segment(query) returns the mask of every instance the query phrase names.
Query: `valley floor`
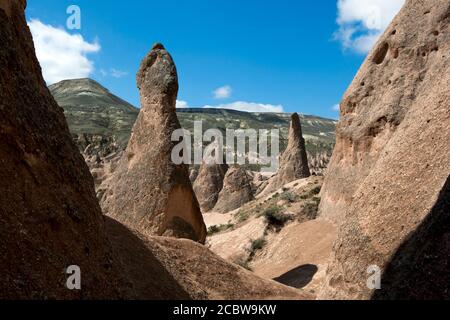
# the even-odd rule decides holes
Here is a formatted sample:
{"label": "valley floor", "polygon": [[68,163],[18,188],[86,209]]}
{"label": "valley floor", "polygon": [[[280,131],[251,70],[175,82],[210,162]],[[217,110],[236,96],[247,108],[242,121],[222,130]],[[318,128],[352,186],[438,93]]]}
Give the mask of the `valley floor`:
{"label": "valley floor", "polygon": [[224,214],[211,212],[203,215],[209,231],[207,246],[214,252],[226,260],[238,264],[264,278],[271,279],[291,287],[303,290],[313,295],[317,294],[324,280],[327,267],[337,233],[336,227],[328,221],[317,217],[317,205],[319,192],[323,181],[322,177],[313,176],[309,178],[295,181],[274,192],[259,195],[257,199],[245,205],[240,209]]}

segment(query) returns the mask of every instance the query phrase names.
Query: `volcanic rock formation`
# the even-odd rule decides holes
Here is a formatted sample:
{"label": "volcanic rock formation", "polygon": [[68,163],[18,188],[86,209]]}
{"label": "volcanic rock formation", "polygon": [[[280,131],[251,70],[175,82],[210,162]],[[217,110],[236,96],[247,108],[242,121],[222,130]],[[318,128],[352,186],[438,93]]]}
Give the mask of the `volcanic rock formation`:
{"label": "volcanic rock formation", "polygon": [[369,55],[345,95],[341,104],[341,118],[337,130],[337,143],[323,188],[320,215],[337,223],[342,222],[332,261],[328,269],[327,281],[322,294],[323,298],[368,299],[375,293],[366,286],[369,275],[367,271],[369,266],[376,265],[384,272],[380,290],[376,291],[374,298],[449,298],[448,281],[450,252],[449,237],[448,177],[450,169],[450,1],[418,1],[408,0]]}
{"label": "volcanic rock formation", "polygon": [[310,173],[305,145],[305,141],[303,137],[301,124],[299,114],[294,113],[291,118],[291,122],[288,137],[288,145],[281,158],[280,163],[280,168],[278,174],[278,182],[280,186],[296,180],[309,177]]}
{"label": "volcanic rock formation", "polygon": [[218,200],[213,210],[214,211],[220,213],[226,213],[236,209],[240,207],[246,203],[254,199],[253,190],[250,177],[247,173],[242,167],[237,165],[230,167],[225,176],[222,189],[219,195]]}
{"label": "volcanic rock formation", "polygon": [[207,212],[214,208],[218,200],[220,191],[222,190],[225,176],[228,169],[228,165],[224,164],[211,164],[203,163],[200,168],[200,170],[193,187],[196,195],[200,204],[202,212]]}
{"label": "volcanic rock formation", "polygon": [[143,61],[137,76],[137,82],[140,90],[142,107],[127,148],[110,183],[110,189],[103,195],[102,206],[106,214],[140,231],[145,235],[151,235],[170,236],[190,239],[200,242],[204,242],[206,235],[206,229],[196,196],[193,191],[186,164],[176,165],[172,162],[171,155],[176,143],[171,141],[172,132],[181,128],[177,117],[175,108],[178,89],[178,81],[176,68],[171,56],[161,44],[156,44]]}
{"label": "volcanic rock formation", "polygon": [[291,117],[291,122],[288,137],[288,145],[286,149],[283,153],[280,159],[280,166],[277,173],[269,183],[264,192],[269,192],[281,187],[288,183],[300,179],[307,178],[311,175],[308,164],[308,159],[305,145],[305,141],[303,137],[301,124],[299,115],[295,112]]}
{"label": "volcanic rock formation", "polygon": [[[83,159],[72,140],[61,108],[57,105],[46,86],[35,53],[32,38],[26,23],[24,12],[27,1],[0,0],[0,111],[0,181],[0,272],[1,276],[0,299],[62,299],[119,298],[124,296],[119,290],[125,286],[119,275],[123,273],[118,266],[104,231],[102,214],[95,195],[93,180]],[[70,290],[65,286],[68,276],[65,272],[68,267],[74,265],[80,267],[82,274],[82,290]]]}

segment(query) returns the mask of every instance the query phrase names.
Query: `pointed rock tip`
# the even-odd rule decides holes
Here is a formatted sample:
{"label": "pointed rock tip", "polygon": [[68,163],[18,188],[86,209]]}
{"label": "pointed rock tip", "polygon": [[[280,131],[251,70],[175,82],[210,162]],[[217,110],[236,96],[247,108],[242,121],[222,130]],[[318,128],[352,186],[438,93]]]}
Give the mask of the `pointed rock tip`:
{"label": "pointed rock tip", "polygon": [[152,48],[152,50],[165,50],[165,48],[163,44],[158,42],[154,44]]}
{"label": "pointed rock tip", "polygon": [[298,122],[300,121],[300,117],[298,113],[293,113],[291,116],[291,120],[294,122]]}

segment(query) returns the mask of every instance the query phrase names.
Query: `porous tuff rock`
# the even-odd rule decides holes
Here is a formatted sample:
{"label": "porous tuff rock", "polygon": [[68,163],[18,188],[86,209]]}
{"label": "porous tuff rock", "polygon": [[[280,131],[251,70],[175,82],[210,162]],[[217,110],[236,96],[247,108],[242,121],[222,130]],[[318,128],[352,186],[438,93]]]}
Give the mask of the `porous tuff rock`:
{"label": "porous tuff rock", "polygon": [[[121,277],[122,271],[115,259],[103,228],[103,217],[95,195],[93,180],[83,159],[72,140],[62,109],[57,105],[46,86],[36,57],[31,34],[27,26],[24,12],[27,1],[0,0],[0,164],[0,271],[0,299],[111,299],[124,297],[126,284]],[[82,290],[69,290],[66,286],[67,275],[65,270],[72,265],[80,266],[82,274]]]}
{"label": "porous tuff rock", "polygon": [[194,190],[199,202],[202,212],[207,212],[213,209],[217,202],[221,191],[222,190],[225,176],[228,169],[228,165],[224,164],[213,164],[203,163],[200,168],[199,174],[195,180],[194,186]]}
{"label": "porous tuff rock", "polygon": [[[449,298],[448,283],[450,249],[449,238],[448,180],[450,168],[450,1],[417,1],[409,0],[387,29],[365,61],[345,95],[341,104],[341,119],[337,128],[337,143],[322,191],[321,216],[341,225],[333,256],[327,272],[327,280],[320,297],[330,299],[407,298],[422,299]],[[383,272],[381,289],[375,293],[367,287],[367,268],[376,264]]]}
{"label": "porous tuff rock", "polygon": [[280,160],[280,168],[277,174],[277,186],[280,187],[286,184],[299,179],[308,178],[311,174],[308,165],[308,161],[305,144],[305,140],[303,137],[300,118],[298,114],[294,113],[291,117],[291,122],[288,137],[288,145]]}
{"label": "porous tuff rock", "polygon": [[237,165],[230,167],[225,176],[222,189],[215,207],[214,207],[213,211],[221,213],[226,213],[234,210],[239,208],[246,203],[252,201],[254,198],[253,189],[250,177],[247,173],[242,167]]}
{"label": "porous tuff rock", "polygon": [[137,76],[137,83],[140,90],[142,107],[135,125],[127,148],[109,184],[110,188],[102,197],[102,207],[105,213],[127,225],[137,229],[145,235],[153,235],[168,236],[191,239],[200,242],[204,242],[206,237],[206,229],[197,199],[194,193],[189,177],[187,165],[176,165],[172,162],[171,153],[177,143],[171,141],[172,132],[181,128],[177,117],[175,108],[178,89],[178,81],[176,68],[171,56],[161,44],[156,44],[143,61]]}
{"label": "porous tuff rock", "polygon": [[297,180],[310,177],[311,175],[308,163],[308,158],[305,145],[305,140],[302,131],[300,118],[298,114],[294,113],[291,117],[291,121],[288,136],[288,145],[286,149],[283,153],[280,159],[280,166],[276,175],[269,181],[268,185],[263,192],[268,193],[280,188],[289,183]]}

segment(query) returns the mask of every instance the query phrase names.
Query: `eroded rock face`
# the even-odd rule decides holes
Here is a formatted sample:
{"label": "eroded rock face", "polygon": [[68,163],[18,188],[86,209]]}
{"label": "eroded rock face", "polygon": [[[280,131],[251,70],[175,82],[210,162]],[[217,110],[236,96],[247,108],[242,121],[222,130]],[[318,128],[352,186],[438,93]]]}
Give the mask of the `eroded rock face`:
{"label": "eroded rock face", "polygon": [[305,145],[305,141],[303,137],[299,114],[295,113],[291,117],[291,122],[288,137],[288,145],[286,149],[283,153],[280,159],[280,166],[276,175],[270,181],[264,192],[270,192],[291,182],[311,176],[308,164],[308,158]]}
{"label": "eroded rock face", "polygon": [[237,165],[230,167],[224,178],[223,187],[221,191],[216,205],[213,210],[213,211],[221,213],[226,213],[239,208],[246,203],[254,199],[253,190],[250,177],[244,169]]}
{"label": "eroded rock face", "polygon": [[[24,13],[26,1],[12,1],[0,0],[0,86],[0,180],[0,275],[0,299],[107,299],[124,297],[121,291],[125,286],[119,275],[123,273],[118,267],[103,228],[103,217],[95,196],[93,180],[83,159],[72,140],[61,108],[57,105],[46,86],[35,53],[31,35],[27,26]],[[82,273],[82,291],[69,289],[65,286],[68,275],[64,272],[71,265],[79,266]]]}
{"label": "eroded rock face", "polygon": [[171,158],[172,149],[177,144],[171,141],[172,132],[180,127],[175,108],[178,86],[178,81],[176,67],[171,57],[161,44],[156,44],[143,61],[137,77],[138,86],[140,90],[142,107],[127,148],[110,183],[110,190],[106,191],[102,200],[102,206],[105,213],[132,227],[136,228],[145,235],[157,235],[179,237],[204,242],[206,235],[206,229],[199,206],[190,181],[187,165],[175,165]]}
{"label": "eroded rock face", "polygon": [[[341,104],[341,119],[337,129],[337,143],[322,191],[321,216],[337,223],[342,223],[331,264],[328,270],[326,285],[322,293],[322,298],[365,299],[370,298],[374,292],[366,287],[369,265],[378,265],[384,272],[381,290],[376,292],[376,297],[449,298],[449,292],[442,287],[443,272],[423,273],[427,270],[447,269],[444,273],[448,274],[450,250],[448,245],[449,229],[435,229],[434,225],[448,214],[448,206],[438,205],[446,182],[450,172],[450,1],[415,1],[409,0],[371,52],[346,93]],[[433,239],[440,239],[444,244],[432,246]],[[431,288],[433,283],[437,284],[434,290],[422,290],[423,286]],[[417,241],[419,233],[424,235],[421,241]],[[421,286],[412,289],[414,283]]]}
{"label": "eroded rock face", "polygon": [[194,190],[200,204],[202,212],[207,212],[214,208],[218,200],[220,191],[222,190],[225,176],[228,169],[228,165],[224,164],[212,164],[202,163],[198,176],[195,181],[194,186]]}
{"label": "eroded rock face", "polygon": [[308,162],[304,138],[303,137],[300,119],[298,114],[294,113],[291,118],[291,122],[288,137],[288,145],[281,158],[279,171],[277,175],[279,187],[283,185],[296,180],[304,178],[308,178],[311,174],[308,166]]}

